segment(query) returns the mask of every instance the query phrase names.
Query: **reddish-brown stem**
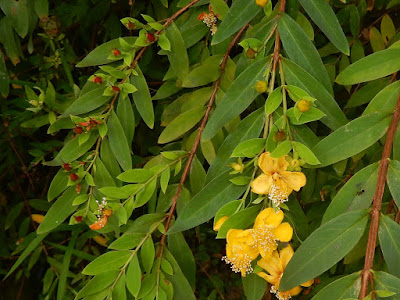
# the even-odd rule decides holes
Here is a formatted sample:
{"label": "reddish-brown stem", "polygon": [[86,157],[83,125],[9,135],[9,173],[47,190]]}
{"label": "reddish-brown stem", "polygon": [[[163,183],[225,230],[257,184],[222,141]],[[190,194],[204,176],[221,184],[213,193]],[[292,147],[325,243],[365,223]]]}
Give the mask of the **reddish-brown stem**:
{"label": "reddish-brown stem", "polygon": [[[274,75],[275,73],[276,67],[279,60],[280,50],[280,37],[279,32],[280,31],[276,30],[275,45],[275,46],[273,54],[273,62],[272,71]],[[283,13],[285,10],[286,0],[281,0],[280,3],[279,10],[279,14]]]}
{"label": "reddish-brown stem", "polygon": [[369,270],[372,268],[375,251],[379,222],[380,213],[385,186],[390,154],[392,149],[393,142],[400,118],[400,94],[399,94],[394,112],[387,134],[386,142],[385,143],[379,169],[377,184],[373,200],[371,215],[371,223],[369,233],[364,266],[362,273],[362,284],[360,292],[359,299],[366,297],[368,289],[368,281],[372,275]]}
{"label": "reddish-brown stem", "polygon": [[398,209],[395,215],[394,221],[397,223],[399,223],[400,219],[400,209]]}
{"label": "reddish-brown stem", "polygon": [[176,192],[172,200],[172,204],[168,214],[166,223],[165,228],[165,232],[161,239],[158,252],[158,256],[161,256],[163,248],[165,242],[166,234],[170,226],[171,221],[176,209],[177,200],[179,197],[184,184],[189,173],[190,167],[200,142],[201,136],[206,124],[218,90],[222,77],[224,73],[226,64],[231,50],[237,42],[242,34],[247,28],[250,24],[247,24],[240,30],[232,41],[229,45],[225,53],[223,60],[221,64],[221,68],[220,75],[216,82],[212,93],[204,116],[200,126],[199,131],[190,152],[189,157],[184,169]]}

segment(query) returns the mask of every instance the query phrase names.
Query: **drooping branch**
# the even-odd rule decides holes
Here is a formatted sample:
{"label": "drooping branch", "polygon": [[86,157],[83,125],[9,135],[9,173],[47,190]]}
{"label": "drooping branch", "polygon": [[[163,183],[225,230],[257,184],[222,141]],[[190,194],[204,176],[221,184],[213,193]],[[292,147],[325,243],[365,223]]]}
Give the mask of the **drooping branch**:
{"label": "drooping branch", "polygon": [[386,178],[388,169],[389,159],[392,149],[393,142],[400,118],[400,94],[399,94],[394,112],[387,134],[387,136],[383,151],[382,157],[380,163],[378,176],[376,190],[373,198],[373,202],[371,214],[371,223],[369,231],[364,267],[362,273],[362,284],[360,292],[359,299],[363,299],[366,295],[368,290],[368,282],[372,275],[370,269],[372,269],[378,232],[380,214],[383,196],[386,182]]}
{"label": "drooping branch", "polygon": [[250,24],[246,24],[236,35],[235,37],[229,45],[225,53],[223,60],[221,64],[221,68],[220,75],[216,82],[212,93],[209,100],[205,114],[199,128],[199,131],[192,147],[187,161],[184,169],[176,192],[172,200],[172,204],[168,214],[167,221],[165,227],[165,232],[161,239],[158,252],[158,256],[161,256],[163,248],[165,242],[166,234],[170,226],[171,221],[176,209],[177,200],[179,197],[190,170],[191,165],[197,150],[200,143],[201,136],[206,124],[218,90],[220,85],[221,79],[224,73],[227,61],[228,61],[229,55],[232,49],[239,39],[242,34],[247,28]]}

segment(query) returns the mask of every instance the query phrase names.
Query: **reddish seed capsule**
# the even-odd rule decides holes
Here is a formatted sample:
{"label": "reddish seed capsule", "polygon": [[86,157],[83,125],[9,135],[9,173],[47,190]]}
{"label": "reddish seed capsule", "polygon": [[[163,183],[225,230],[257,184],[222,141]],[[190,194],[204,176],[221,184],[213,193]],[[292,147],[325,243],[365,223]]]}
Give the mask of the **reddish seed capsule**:
{"label": "reddish seed capsule", "polygon": [[76,223],[77,222],[81,222],[82,220],[82,216],[75,216]]}
{"label": "reddish seed capsule", "polygon": [[97,124],[96,120],[92,119],[90,119],[89,124],[91,128],[94,128],[98,125]]}
{"label": "reddish seed capsule", "polygon": [[79,179],[79,176],[77,174],[73,173],[71,173],[70,176],[71,181],[75,181]]}
{"label": "reddish seed capsule", "polygon": [[99,76],[94,76],[92,80],[93,83],[101,84],[102,82],[102,78]]}
{"label": "reddish seed capsule", "polygon": [[121,52],[117,49],[113,49],[112,52],[113,55],[117,57],[117,56],[121,55]]}
{"label": "reddish seed capsule", "polygon": [[112,86],[112,90],[114,93],[118,93],[120,91],[119,87],[115,86]]}
{"label": "reddish seed capsule", "polygon": [[81,192],[82,187],[81,184],[77,184],[75,188],[77,193],[80,194]]}
{"label": "reddish seed capsule", "polygon": [[127,28],[130,30],[134,30],[135,28],[135,24],[129,21],[127,25]]}
{"label": "reddish seed capsule", "polygon": [[77,125],[74,129],[74,132],[77,134],[81,134],[83,131],[82,127],[78,126]]}
{"label": "reddish seed capsule", "polygon": [[146,35],[148,41],[150,42],[154,42],[155,38],[154,34],[151,33],[147,33],[147,37]]}
{"label": "reddish seed capsule", "polygon": [[64,166],[63,167],[66,171],[70,171],[72,169],[70,165],[71,164],[66,163],[62,165]]}

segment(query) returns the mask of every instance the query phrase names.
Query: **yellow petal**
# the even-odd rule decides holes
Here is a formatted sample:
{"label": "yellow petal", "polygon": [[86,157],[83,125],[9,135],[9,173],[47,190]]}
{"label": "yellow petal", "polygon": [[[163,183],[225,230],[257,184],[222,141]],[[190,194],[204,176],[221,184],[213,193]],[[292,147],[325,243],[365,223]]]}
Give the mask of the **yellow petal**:
{"label": "yellow petal", "polygon": [[292,239],[293,233],[293,229],[290,225],[290,224],[286,222],[281,224],[274,230],[275,236],[279,241],[284,242],[288,242]]}
{"label": "yellow petal", "polygon": [[245,242],[248,235],[248,232],[243,231],[245,230],[234,229],[230,229],[227,234],[227,238],[226,236],[227,242],[228,244],[240,242]]}
{"label": "yellow petal", "polygon": [[275,212],[273,208],[267,208],[260,212],[256,218],[254,226],[254,228],[257,228],[265,226],[277,227],[282,221],[284,217],[284,213],[280,210],[279,210]]}
{"label": "yellow petal", "polygon": [[218,231],[226,220],[230,217],[227,216],[224,216],[217,220],[213,228],[214,231]]}
{"label": "yellow petal", "polygon": [[[283,272],[283,268],[279,259],[279,255],[277,251],[273,251],[272,254],[264,258],[264,257],[260,259],[257,263],[257,264],[268,272],[271,276],[275,277],[279,280],[280,277]],[[268,281],[271,283],[273,282]]]}
{"label": "yellow petal", "polygon": [[272,284],[273,285],[275,285],[278,281],[279,283],[279,278],[278,278],[274,276],[268,275],[267,273],[263,272],[257,272],[256,274],[264,279],[268,282]]}
{"label": "yellow petal", "polygon": [[288,292],[290,296],[295,296],[299,294],[301,292],[302,288],[299,286],[297,286],[293,288],[286,292],[287,294]]}
{"label": "yellow petal", "polygon": [[[285,269],[288,263],[294,254],[293,248],[289,245],[287,247],[283,248],[280,252],[280,259],[283,269]],[[283,223],[286,224],[288,223]]]}
{"label": "yellow petal", "polygon": [[306,176],[301,172],[285,172],[281,173],[281,179],[286,182],[287,186],[290,188],[296,190],[294,191],[299,191],[301,187],[305,186],[306,182]]}
{"label": "yellow petal", "polygon": [[252,192],[254,193],[263,195],[268,193],[272,185],[273,181],[272,177],[270,175],[262,174],[259,176],[254,180],[251,183]]}
{"label": "yellow petal", "polygon": [[314,279],[312,279],[306,282],[301,284],[301,286],[305,287],[309,287],[314,283]]}
{"label": "yellow petal", "polygon": [[267,174],[271,174],[275,172],[285,172],[289,164],[286,160],[284,156],[279,158],[273,158],[271,157],[269,152],[268,152],[261,154],[260,158],[259,156],[258,164],[262,171]]}

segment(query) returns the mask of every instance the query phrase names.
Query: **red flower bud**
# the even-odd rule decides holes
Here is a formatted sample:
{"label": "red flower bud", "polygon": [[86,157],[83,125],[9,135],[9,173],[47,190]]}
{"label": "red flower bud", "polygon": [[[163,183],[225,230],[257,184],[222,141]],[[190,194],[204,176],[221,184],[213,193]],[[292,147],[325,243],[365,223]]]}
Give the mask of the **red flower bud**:
{"label": "red flower bud", "polygon": [[113,55],[117,57],[117,56],[121,55],[121,52],[117,49],[113,49],[112,52]]}
{"label": "red flower bud", "polygon": [[94,76],[92,80],[93,83],[101,84],[102,82],[102,78],[99,76]]}
{"label": "red flower bud", "polygon": [[154,42],[155,38],[154,34],[150,33],[149,34],[148,32],[146,36],[148,41],[150,42]]}
{"label": "red flower bud", "polygon": [[81,192],[82,187],[81,184],[77,184],[75,188],[77,193],[80,194]]}
{"label": "red flower bud", "polygon": [[70,176],[71,181],[75,181],[79,179],[79,176],[77,174],[73,173],[71,173]]}
{"label": "red flower bud", "polygon": [[127,28],[130,30],[134,30],[135,28],[135,24],[129,21],[127,24]]}
{"label": "red flower bud", "polygon": [[115,86],[112,86],[112,90],[114,93],[118,93],[120,91],[119,87]]}
{"label": "red flower bud", "polygon": [[74,129],[74,132],[77,134],[81,134],[83,131],[82,127],[78,126],[77,125]]}
{"label": "red flower bud", "polygon": [[81,222],[83,218],[81,217],[83,216],[75,216],[76,223],[77,222]]}
{"label": "red flower bud", "polygon": [[71,164],[66,163],[62,165],[64,166],[63,167],[66,171],[70,171],[72,169],[70,165]]}
{"label": "red flower bud", "polygon": [[89,124],[91,128],[94,128],[98,125],[97,124],[96,120],[92,119],[90,119]]}

